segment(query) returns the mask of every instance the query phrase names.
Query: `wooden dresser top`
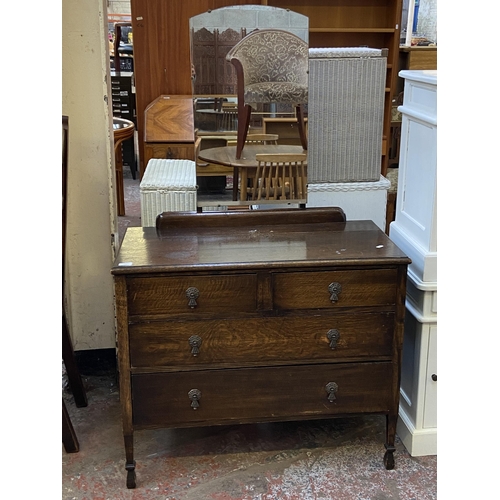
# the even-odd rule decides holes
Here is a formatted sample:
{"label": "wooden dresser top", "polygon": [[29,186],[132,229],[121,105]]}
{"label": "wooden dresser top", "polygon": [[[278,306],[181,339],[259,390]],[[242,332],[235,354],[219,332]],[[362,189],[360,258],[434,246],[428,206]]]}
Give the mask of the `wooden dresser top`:
{"label": "wooden dresser top", "polygon": [[344,223],[330,223],[279,225],[259,225],[232,227],[188,228],[175,228],[160,238],[154,228],[128,228],[112,269],[112,275],[143,273],[259,269],[329,266],[371,266],[408,264],[411,260],[371,221],[351,221]]}

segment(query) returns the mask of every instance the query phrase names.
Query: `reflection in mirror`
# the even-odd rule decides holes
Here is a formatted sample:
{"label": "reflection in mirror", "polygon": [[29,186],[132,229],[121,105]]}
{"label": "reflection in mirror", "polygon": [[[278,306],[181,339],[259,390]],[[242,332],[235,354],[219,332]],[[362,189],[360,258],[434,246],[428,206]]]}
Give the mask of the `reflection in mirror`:
{"label": "reflection in mirror", "polygon": [[[234,67],[226,58],[227,53],[245,36],[256,29],[276,28],[292,32],[308,43],[309,17],[284,9],[261,5],[236,5],[212,10],[190,18],[190,31],[193,95],[195,99],[195,127],[199,132],[218,133],[237,133],[237,106],[236,89],[237,81]],[[279,118],[295,118],[295,111],[291,105],[271,103],[269,104],[260,104],[252,115],[251,130],[262,131],[262,121],[264,117]]]}

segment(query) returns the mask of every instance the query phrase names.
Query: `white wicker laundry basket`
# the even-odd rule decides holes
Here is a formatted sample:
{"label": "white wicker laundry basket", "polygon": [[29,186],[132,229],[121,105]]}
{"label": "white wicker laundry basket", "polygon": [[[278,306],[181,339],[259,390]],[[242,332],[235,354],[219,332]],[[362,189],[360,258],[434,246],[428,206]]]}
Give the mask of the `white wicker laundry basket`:
{"label": "white wicker laundry basket", "polygon": [[155,227],[157,215],[165,211],[197,211],[196,165],[194,161],[187,160],[152,159],[148,163],[140,184],[141,214],[141,221],[142,227]]}
{"label": "white wicker laundry basket", "polygon": [[372,181],[379,181],[381,167],[386,68],[386,59],[380,49],[362,48],[309,48],[308,160],[308,183]]}

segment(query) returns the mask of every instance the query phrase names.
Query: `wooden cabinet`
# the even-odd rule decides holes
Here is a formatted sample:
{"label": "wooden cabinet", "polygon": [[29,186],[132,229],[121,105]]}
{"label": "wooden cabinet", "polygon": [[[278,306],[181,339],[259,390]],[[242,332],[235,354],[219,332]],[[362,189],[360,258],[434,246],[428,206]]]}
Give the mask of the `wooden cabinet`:
{"label": "wooden cabinet", "polygon": [[[263,134],[276,134],[279,135],[278,144],[291,145],[301,145],[297,120],[296,118],[268,118],[264,117],[262,121],[263,125],[262,130]],[[308,128],[308,121],[306,117],[305,122],[306,134],[307,136]]]}
{"label": "wooden cabinet", "polygon": [[284,209],[201,214],[163,214],[158,227],[169,227],[158,235],[154,228],[128,228],[113,268],[116,295],[120,381],[128,488],[136,487],[133,436],[135,429],[158,427],[181,427],[326,418],[349,414],[379,413],[387,416],[385,465],[390,470],[394,465],[394,443],[398,413],[400,370],[407,266],[409,260],[372,221],[345,222],[344,212],[335,207],[326,209]]}
{"label": "wooden cabinet", "polygon": [[166,159],[185,159],[195,161],[197,144],[201,140],[195,138],[193,101],[191,96],[163,95],[155,99],[145,110],[144,153],[144,170],[151,158]]}

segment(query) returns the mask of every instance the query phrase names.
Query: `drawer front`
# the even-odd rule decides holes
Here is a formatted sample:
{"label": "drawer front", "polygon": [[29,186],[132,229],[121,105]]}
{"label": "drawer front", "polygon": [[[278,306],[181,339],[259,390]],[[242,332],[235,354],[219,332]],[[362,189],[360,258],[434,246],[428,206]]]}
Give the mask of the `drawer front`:
{"label": "drawer front", "polygon": [[273,275],[274,291],[274,308],[287,310],[300,309],[327,309],[357,306],[388,306],[396,304],[397,290],[397,269],[379,269],[377,270],[363,270],[345,271],[278,273]]}
{"label": "drawer front", "polygon": [[143,322],[129,325],[129,330],[131,365],[135,367],[206,367],[213,364],[223,367],[234,367],[267,363],[284,364],[288,362],[329,362],[341,360],[373,359],[377,357],[391,358],[394,327],[394,315],[389,313],[383,314],[340,314],[325,316],[252,318],[227,320]]}
{"label": "drawer front", "polygon": [[[226,314],[236,312],[252,312],[256,310],[257,284],[257,277],[253,274],[243,275],[160,277],[132,278],[127,279],[127,290],[129,315],[165,314],[169,315],[184,314]],[[187,298],[189,289],[192,298]]]}
{"label": "drawer front", "polygon": [[370,412],[385,412],[394,409],[394,398],[391,392],[393,371],[391,363],[352,363],[332,365],[296,366],[184,372],[132,375],[133,423],[137,426],[188,426],[282,420],[324,418],[338,414]]}
{"label": "drawer front", "polygon": [[195,160],[195,148],[193,143],[180,144],[170,143],[161,143],[157,144],[153,143],[145,144],[145,154],[148,160],[152,158],[167,159],[182,159]]}

